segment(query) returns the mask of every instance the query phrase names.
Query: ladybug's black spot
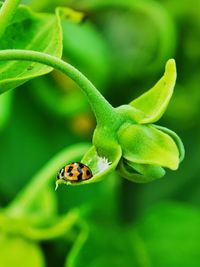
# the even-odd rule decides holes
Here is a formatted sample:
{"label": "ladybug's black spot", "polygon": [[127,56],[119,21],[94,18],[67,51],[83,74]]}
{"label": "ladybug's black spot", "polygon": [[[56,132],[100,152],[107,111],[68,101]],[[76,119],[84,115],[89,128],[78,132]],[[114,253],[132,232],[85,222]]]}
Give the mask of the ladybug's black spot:
{"label": "ladybug's black spot", "polygon": [[83,163],[79,163],[79,167],[82,169],[83,169],[85,165]]}
{"label": "ladybug's black spot", "polygon": [[67,172],[70,173],[72,171],[73,167],[74,166],[71,166],[69,167]]}
{"label": "ladybug's black spot", "polygon": [[91,176],[91,174],[90,169],[89,171],[88,168],[86,172],[87,176]]}
{"label": "ladybug's black spot", "polygon": [[68,172],[68,176],[72,177],[73,175],[73,173],[72,172]]}
{"label": "ladybug's black spot", "polygon": [[81,173],[77,176],[78,180],[78,181],[82,181],[82,173]]}
{"label": "ladybug's black spot", "polygon": [[79,182],[80,180],[81,182],[82,178],[83,172],[80,165],[79,165],[77,169],[77,170],[79,174],[77,177]]}

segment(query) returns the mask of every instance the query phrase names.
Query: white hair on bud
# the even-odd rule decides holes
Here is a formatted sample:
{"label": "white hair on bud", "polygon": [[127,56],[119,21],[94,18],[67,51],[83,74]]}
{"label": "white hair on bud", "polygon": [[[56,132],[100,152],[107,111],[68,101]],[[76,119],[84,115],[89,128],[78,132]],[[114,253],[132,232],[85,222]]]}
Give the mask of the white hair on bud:
{"label": "white hair on bud", "polygon": [[104,170],[108,169],[109,165],[113,163],[111,162],[109,162],[107,158],[103,157],[98,157],[98,163],[97,161],[98,170],[99,172],[106,171]]}

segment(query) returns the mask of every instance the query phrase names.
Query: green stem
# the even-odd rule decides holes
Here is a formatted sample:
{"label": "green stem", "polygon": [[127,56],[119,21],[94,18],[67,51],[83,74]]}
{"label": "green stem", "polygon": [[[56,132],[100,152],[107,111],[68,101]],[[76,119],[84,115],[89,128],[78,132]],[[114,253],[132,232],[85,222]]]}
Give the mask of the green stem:
{"label": "green stem", "polygon": [[20,0],[6,0],[3,4],[0,10],[0,38],[2,37],[8,24],[13,16],[20,2]]}
{"label": "green stem", "polygon": [[66,260],[65,265],[66,266],[74,267],[76,265],[77,261],[78,255],[83,246],[88,238],[89,232],[89,227],[87,223],[83,220],[79,219],[79,225],[78,225],[80,228],[80,232],[71,249],[68,254],[68,256]]}
{"label": "green stem", "polygon": [[19,217],[23,215],[29,208],[42,190],[51,183],[52,180],[55,179],[56,174],[59,168],[63,167],[67,162],[79,160],[89,148],[90,145],[82,143],[84,144],[79,144],[69,147],[62,151],[51,160],[42,168],[40,172],[35,175],[30,181],[26,188],[21,191],[14,200],[8,207],[6,211],[10,215]]}
{"label": "green stem", "polygon": [[50,227],[42,228],[34,228],[27,225],[21,227],[21,234],[25,237],[29,239],[37,241],[42,240],[48,240],[58,238],[67,234],[75,224],[77,224],[80,219],[80,210],[78,209],[72,209],[65,215],[59,218],[54,224],[49,226]]}
{"label": "green stem", "polygon": [[114,108],[110,104],[100,93],[90,81],[79,71],[75,67],[54,56],[45,53],[28,50],[2,50],[0,53],[0,61],[7,60],[20,60],[36,62],[47,65],[56,69],[62,72],[68,76],[74,81],[76,82],[78,86],[82,89],[88,98],[90,104],[95,114],[98,125],[102,125],[105,126],[105,124],[110,126],[116,125],[117,121],[117,114]]}

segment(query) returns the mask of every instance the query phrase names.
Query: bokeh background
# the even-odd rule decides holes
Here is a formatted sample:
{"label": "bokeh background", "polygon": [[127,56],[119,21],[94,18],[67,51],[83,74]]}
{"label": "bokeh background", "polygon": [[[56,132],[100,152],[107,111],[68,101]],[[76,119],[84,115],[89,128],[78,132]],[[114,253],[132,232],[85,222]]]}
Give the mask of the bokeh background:
{"label": "bokeh background", "polygon": [[[30,0],[21,2],[40,12],[54,12],[54,8],[62,4],[83,12],[87,15],[82,23],[76,23],[65,20],[62,22],[63,34],[63,58],[83,72],[97,87],[113,106],[127,103],[153,86],[162,75],[166,60],[172,57],[176,59],[178,76],[174,94],[166,113],[158,123],[175,131],[182,138],[187,155],[176,172],[167,171],[166,177],[148,184],[138,184],[132,183],[114,174],[100,183],[78,187],[60,187],[56,194],[59,214],[64,214],[75,208],[83,210],[87,207],[87,212],[83,212],[82,217],[89,230],[86,240],[81,243],[77,228],[68,237],[39,242],[47,266],[100,267],[104,266],[117,267],[151,267],[200,267],[200,140],[200,127],[199,123],[200,109],[200,0],[194,0],[172,1],[174,0],[130,1],[76,0],[72,1],[62,0]],[[82,142],[90,143],[95,125],[95,119],[86,98],[71,80],[54,70],[49,74],[31,81],[0,96],[0,199],[1,207],[6,207],[44,165],[57,153],[65,147]],[[23,257],[29,257],[25,248]],[[74,260],[65,260],[70,256]],[[14,250],[18,245],[13,243]]]}

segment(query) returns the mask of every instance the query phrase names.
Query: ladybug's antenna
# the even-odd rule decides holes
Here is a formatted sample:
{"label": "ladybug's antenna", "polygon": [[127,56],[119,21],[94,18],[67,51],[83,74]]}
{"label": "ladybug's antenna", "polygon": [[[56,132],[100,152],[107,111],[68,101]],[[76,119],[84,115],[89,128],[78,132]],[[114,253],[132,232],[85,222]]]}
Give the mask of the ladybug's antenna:
{"label": "ladybug's antenna", "polygon": [[56,180],[55,192],[57,189],[59,184],[58,184]]}

